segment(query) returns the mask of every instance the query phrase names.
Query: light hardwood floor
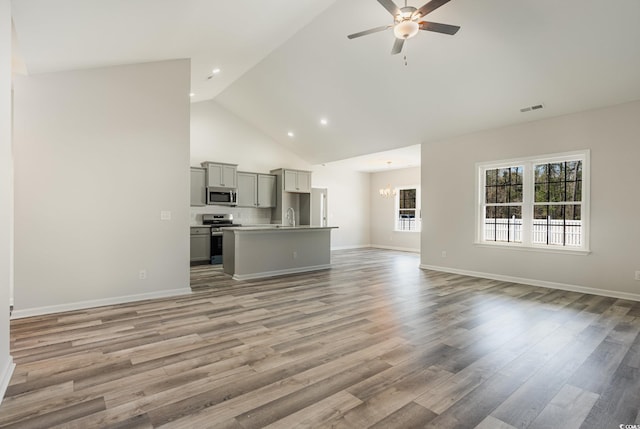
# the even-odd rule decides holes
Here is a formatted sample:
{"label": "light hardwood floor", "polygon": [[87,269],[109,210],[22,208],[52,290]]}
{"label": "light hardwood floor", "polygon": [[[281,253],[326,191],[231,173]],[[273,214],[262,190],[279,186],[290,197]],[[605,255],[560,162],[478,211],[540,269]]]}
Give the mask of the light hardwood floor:
{"label": "light hardwood floor", "polygon": [[1,428],[155,428],[330,428],[619,428],[621,424],[640,424],[640,303],[636,302],[420,270],[417,254],[364,249],[333,252],[333,270],[257,281],[235,282],[218,273],[209,278],[205,267],[192,270],[196,294],[12,321],[11,349],[17,366],[0,411]]}

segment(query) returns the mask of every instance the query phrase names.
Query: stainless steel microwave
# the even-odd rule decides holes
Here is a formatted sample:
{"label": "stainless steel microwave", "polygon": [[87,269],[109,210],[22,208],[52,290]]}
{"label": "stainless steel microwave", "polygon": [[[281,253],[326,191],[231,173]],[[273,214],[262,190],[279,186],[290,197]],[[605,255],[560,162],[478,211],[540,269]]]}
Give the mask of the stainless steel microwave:
{"label": "stainless steel microwave", "polygon": [[209,205],[216,205],[237,206],[237,192],[235,189],[221,188],[207,188],[206,197],[207,195],[206,202]]}

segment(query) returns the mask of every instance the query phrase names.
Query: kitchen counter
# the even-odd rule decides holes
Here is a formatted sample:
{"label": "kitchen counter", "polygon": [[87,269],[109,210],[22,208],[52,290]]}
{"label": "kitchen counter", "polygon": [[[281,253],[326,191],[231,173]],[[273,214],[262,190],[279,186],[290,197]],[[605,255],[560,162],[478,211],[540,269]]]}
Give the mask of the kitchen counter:
{"label": "kitchen counter", "polygon": [[330,248],[331,230],[338,227],[296,226],[263,225],[259,226],[227,227],[223,231],[223,268],[225,273],[231,275],[237,280],[245,280],[327,269],[331,267],[330,260]]}
{"label": "kitchen counter", "polygon": [[303,225],[296,226],[282,225],[250,225],[246,226],[233,227],[225,228],[225,230],[242,231],[264,231],[275,232],[280,231],[303,230],[320,230],[335,229],[338,227],[326,227]]}

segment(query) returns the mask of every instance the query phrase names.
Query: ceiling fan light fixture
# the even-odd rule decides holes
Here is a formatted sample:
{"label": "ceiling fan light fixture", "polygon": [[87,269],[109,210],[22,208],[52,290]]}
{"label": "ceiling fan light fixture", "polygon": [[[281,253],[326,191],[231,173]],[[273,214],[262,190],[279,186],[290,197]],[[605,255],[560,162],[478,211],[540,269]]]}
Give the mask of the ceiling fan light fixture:
{"label": "ceiling fan light fixture", "polygon": [[396,38],[401,39],[408,39],[414,37],[418,33],[419,29],[419,24],[412,20],[405,20],[398,23],[394,26],[394,34]]}

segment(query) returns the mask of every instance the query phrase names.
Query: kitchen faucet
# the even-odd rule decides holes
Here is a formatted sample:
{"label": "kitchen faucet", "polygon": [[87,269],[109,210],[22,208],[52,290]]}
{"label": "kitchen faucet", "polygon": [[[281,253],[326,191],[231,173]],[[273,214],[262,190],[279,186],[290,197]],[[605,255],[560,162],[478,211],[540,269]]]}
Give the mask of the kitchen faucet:
{"label": "kitchen faucet", "polygon": [[290,226],[294,226],[295,228],[295,212],[293,208],[291,207],[287,209],[286,217]]}

